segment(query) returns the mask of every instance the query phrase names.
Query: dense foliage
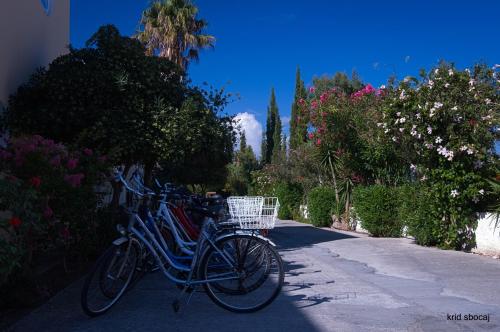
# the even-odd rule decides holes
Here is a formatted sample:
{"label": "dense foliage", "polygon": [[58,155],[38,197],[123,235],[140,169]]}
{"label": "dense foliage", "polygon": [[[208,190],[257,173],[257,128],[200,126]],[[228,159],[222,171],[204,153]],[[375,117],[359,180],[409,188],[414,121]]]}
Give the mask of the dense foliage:
{"label": "dense foliage", "polygon": [[361,226],[365,229],[372,235],[378,237],[397,237],[401,236],[403,227],[398,211],[398,193],[397,188],[380,185],[366,186],[368,187],[360,186],[356,187],[353,194],[354,204],[356,215],[361,221]]}
{"label": "dense foliage", "polygon": [[281,219],[288,219],[297,218],[299,211],[300,204],[302,203],[303,193],[303,189],[298,183],[282,182],[274,187],[274,195],[279,198],[280,207],[278,217]]}
{"label": "dense foliage", "polygon": [[0,261],[9,262],[3,266],[0,281],[6,282],[11,275],[18,272],[29,273],[32,262],[45,253],[58,250],[60,254],[86,257],[102,247],[109,226],[112,222],[103,223],[99,222],[99,197],[95,192],[96,185],[100,184],[107,169],[106,158],[87,148],[80,150],[71,150],[52,140],[35,135],[12,140],[5,149],[0,150],[0,159],[2,171],[0,181],[0,211],[9,211],[0,218]]}
{"label": "dense foliage", "polygon": [[231,161],[234,138],[231,117],[219,116],[220,110],[226,105],[228,96],[221,91],[205,91],[187,86],[188,81],[179,67],[166,58],[146,56],[144,46],[137,40],[120,35],[114,26],[105,26],[100,28],[87,43],[87,47],[78,50],[72,49],[69,53],[54,60],[47,69],[40,70],[11,98],[6,117],[6,125],[14,135],[29,134],[39,134],[69,144],[97,149],[108,155],[113,164],[142,164],[150,168],[157,162],[161,162],[175,180],[187,183],[223,184],[225,177],[225,165]]}
{"label": "dense foliage", "polygon": [[498,158],[494,152],[494,141],[498,134],[494,125],[498,124],[499,114],[498,82],[494,75],[494,71],[484,66],[476,66],[473,71],[459,71],[451,65],[443,64],[427,74],[422,73],[422,79],[408,78],[392,91],[383,109],[383,120],[378,124],[396,147],[401,150],[410,169],[417,180],[423,182],[430,196],[434,198],[427,207],[430,215],[434,216],[433,224],[437,224],[439,231],[435,244],[447,248],[461,249],[474,247],[473,231],[477,218],[476,213],[484,211],[492,197],[488,197],[488,178],[494,177]]}
{"label": "dense foliage", "polygon": [[330,187],[317,187],[310,191],[307,198],[307,202],[309,217],[310,220],[313,225],[319,227],[327,227],[331,225],[332,221],[331,217],[334,210],[335,204],[335,191]]}

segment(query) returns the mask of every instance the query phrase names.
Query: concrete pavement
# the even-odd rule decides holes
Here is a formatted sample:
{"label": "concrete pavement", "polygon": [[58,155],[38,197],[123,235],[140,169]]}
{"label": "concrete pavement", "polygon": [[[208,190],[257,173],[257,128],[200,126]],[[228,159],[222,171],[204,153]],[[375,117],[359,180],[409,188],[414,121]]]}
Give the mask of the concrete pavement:
{"label": "concrete pavement", "polygon": [[408,239],[378,239],[355,234],[334,232],[290,221],[282,221],[270,235],[278,245],[286,266],[285,288],[273,304],[259,312],[251,314],[233,314],[218,307],[202,292],[196,292],[189,303],[176,315],[171,308],[171,303],[178,291],[159,273],[148,275],[104,316],[92,319],[85,316],[79,306],[80,281],[62,291],[46,304],[14,325],[11,331],[239,331],[453,331],[500,331],[500,261],[471,254],[420,247]]}

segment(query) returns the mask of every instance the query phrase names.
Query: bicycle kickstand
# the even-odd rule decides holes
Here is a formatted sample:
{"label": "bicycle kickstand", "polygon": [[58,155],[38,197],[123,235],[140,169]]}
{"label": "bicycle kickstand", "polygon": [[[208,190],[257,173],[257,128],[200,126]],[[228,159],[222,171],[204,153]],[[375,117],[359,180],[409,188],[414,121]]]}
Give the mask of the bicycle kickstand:
{"label": "bicycle kickstand", "polygon": [[186,285],[185,285],[182,290],[180,295],[173,301],[172,306],[175,313],[177,313],[180,311],[181,307],[181,301],[183,297],[187,294],[189,295],[187,299],[185,304],[188,305],[194,293],[194,289],[192,289],[192,286]]}

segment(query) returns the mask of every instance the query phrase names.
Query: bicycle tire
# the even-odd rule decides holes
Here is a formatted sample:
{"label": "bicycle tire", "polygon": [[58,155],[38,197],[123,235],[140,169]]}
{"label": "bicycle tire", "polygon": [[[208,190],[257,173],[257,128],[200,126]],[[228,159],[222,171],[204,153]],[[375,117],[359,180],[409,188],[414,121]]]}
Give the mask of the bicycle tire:
{"label": "bicycle tire", "polygon": [[[131,281],[136,269],[138,258],[137,246],[131,241],[127,241],[126,243],[130,248],[125,255],[121,257],[128,261],[131,252],[133,252],[133,259],[130,267],[125,271],[126,275],[120,275],[116,276],[117,281],[119,279],[125,280],[123,284],[113,295],[109,290],[103,288],[103,278],[113,279],[109,276],[110,271],[114,266],[110,265],[116,262],[115,258],[120,254],[119,252],[121,245],[113,245],[106,250],[99,258],[85,279],[81,294],[81,305],[84,313],[91,317],[93,317],[101,315],[108,311],[122,297]],[[98,287],[101,294],[110,301],[100,309],[95,310],[89,302],[89,291],[95,291],[92,286],[92,281],[96,275],[98,278]],[[123,267],[118,270],[122,271]],[[102,298],[104,302],[106,299]]]}
{"label": "bicycle tire", "polygon": [[[244,239],[254,241],[263,247],[271,257],[268,261],[274,262],[278,271],[274,281],[269,279],[270,272],[265,272],[266,276],[264,281],[270,281],[274,286],[270,294],[264,299],[255,304],[240,307],[228,303],[221,299],[221,294],[228,295],[228,298],[235,299],[239,299],[246,295],[252,295],[263,286],[263,282],[260,282],[258,287],[250,291],[242,292],[235,291],[231,294],[227,292],[217,292],[220,287],[220,282],[212,282],[203,284],[205,291],[212,301],[219,306],[229,311],[239,313],[249,313],[258,311],[264,308],[273,302],[280,292],[284,282],[284,269],[282,259],[276,250],[266,241],[260,238],[254,236],[248,235],[235,234],[224,238],[216,242],[215,245],[218,248],[224,248],[224,243],[237,239]],[[210,278],[209,272],[210,260],[217,251],[211,246],[204,254],[201,260],[199,271],[200,280],[206,280]],[[246,277],[239,277],[238,283],[240,287]],[[229,265],[227,268],[230,269]]]}

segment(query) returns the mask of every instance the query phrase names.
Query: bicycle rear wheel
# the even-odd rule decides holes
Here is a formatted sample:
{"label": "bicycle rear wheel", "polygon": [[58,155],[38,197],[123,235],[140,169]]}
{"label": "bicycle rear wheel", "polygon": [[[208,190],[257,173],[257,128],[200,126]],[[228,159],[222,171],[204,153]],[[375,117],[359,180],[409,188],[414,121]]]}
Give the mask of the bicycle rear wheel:
{"label": "bicycle rear wheel", "polygon": [[254,312],[262,309],[274,301],[281,289],[284,281],[284,270],[281,258],[277,251],[266,241],[255,236],[236,234],[222,239],[216,242],[214,247],[208,249],[201,260],[199,276],[201,280],[211,280],[219,278],[228,280],[216,280],[207,282],[204,286],[206,292],[215,303],[225,309],[233,312],[244,313]]}
{"label": "bicycle rear wheel", "polygon": [[86,278],[82,289],[81,298],[81,303],[83,311],[88,315],[92,317],[104,314],[114,305],[125,292],[133,277],[140,255],[139,245],[136,241],[131,240],[119,245],[114,245],[107,249],[104,253],[97,261],[93,268]]}

